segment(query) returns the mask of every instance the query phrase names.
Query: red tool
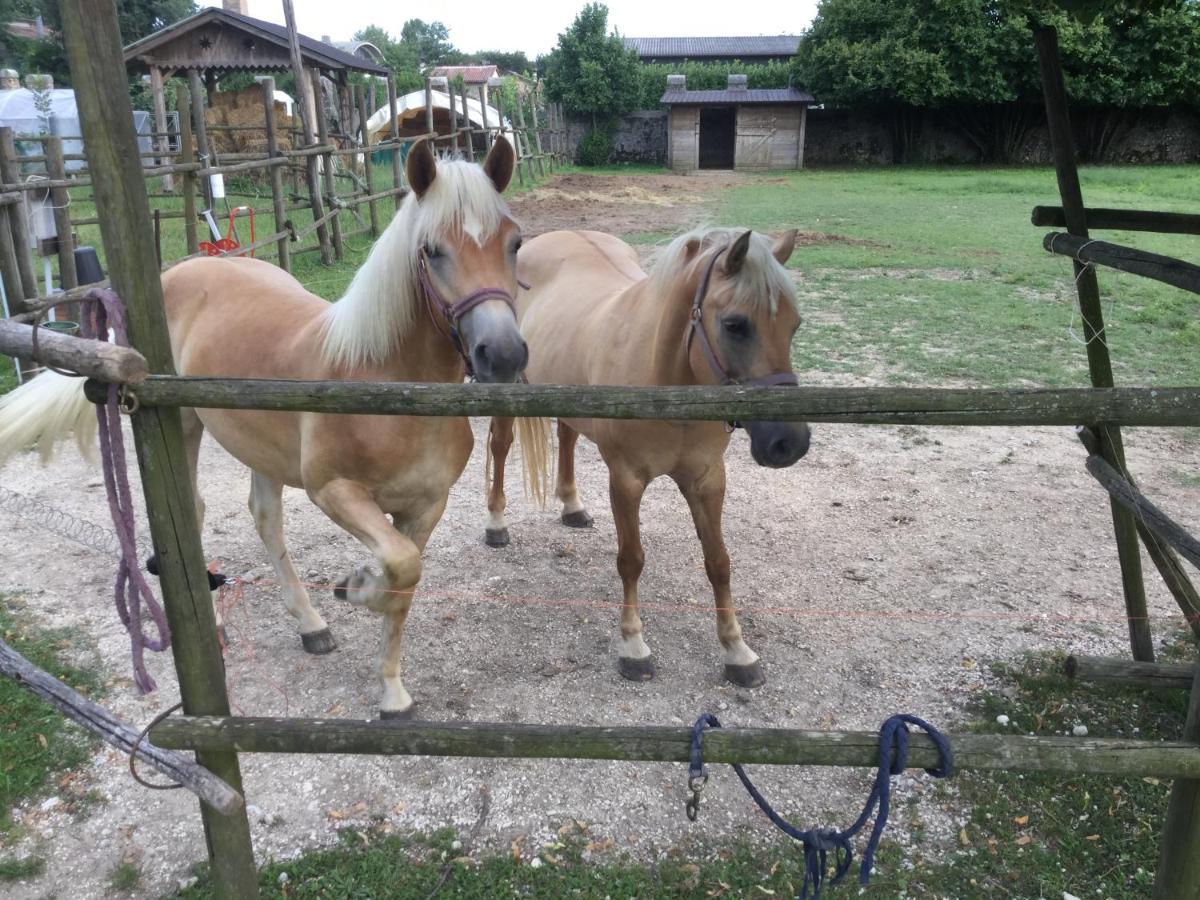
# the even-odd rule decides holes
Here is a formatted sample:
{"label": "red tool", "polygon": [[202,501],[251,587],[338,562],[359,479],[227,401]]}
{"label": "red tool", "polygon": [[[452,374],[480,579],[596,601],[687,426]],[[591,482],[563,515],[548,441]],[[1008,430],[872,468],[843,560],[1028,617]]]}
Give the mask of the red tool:
{"label": "red tool", "polygon": [[[222,238],[214,237],[213,241],[200,242],[198,247],[209,256],[220,256],[229,251],[238,249],[241,245],[237,237],[235,222],[237,216],[242,213],[247,213],[249,221],[250,243],[253,244],[255,240],[254,209],[248,206],[240,206],[234,208],[230,211],[229,224],[226,236]],[[254,257],[254,251],[250,250],[250,256]],[[215,233],[215,224],[213,228]]]}

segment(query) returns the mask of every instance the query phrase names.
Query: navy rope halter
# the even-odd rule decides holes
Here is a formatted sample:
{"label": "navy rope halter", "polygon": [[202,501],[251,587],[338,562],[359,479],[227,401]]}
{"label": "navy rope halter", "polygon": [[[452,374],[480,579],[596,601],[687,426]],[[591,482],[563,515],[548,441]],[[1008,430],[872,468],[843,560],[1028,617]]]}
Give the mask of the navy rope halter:
{"label": "navy rope halter", "polygon": [[[884,721],[879,733],[878,769],[871,793],[857,820],[844,831],[828,828],[799,829],[781,817],[756,788],[740,764],[732,763],[733,769],[753,800],[772,823],[790,837],[802,843],[805,857],[805,877],[799,900],[813,900],[819,900],[827,869],[828,853],[834,852],[835,870],[828,884],[837,885],[848,872],[853,862],[853,849],[850,843],[874,814],[876,818],[859,867],[859,881],[862,886],[868,884],[879,842],[887,823],[890,805],[890,776],[901,774],[907,767],[909,724],[916,726],[929,735],[939,753],[939,766],[925,770],[931,776],[939,778],[949,777],[953,772],[953,759],[948,740],[933,726],[914,715],[896,714]],[[702,757],[702,742],[705,729],[723,727],[713,714],[703,714],[694,724],[692,733],[688,785],[692,794],[685,806],[689,820],[695,821],[699,810],[701,791],[708,779]]]}

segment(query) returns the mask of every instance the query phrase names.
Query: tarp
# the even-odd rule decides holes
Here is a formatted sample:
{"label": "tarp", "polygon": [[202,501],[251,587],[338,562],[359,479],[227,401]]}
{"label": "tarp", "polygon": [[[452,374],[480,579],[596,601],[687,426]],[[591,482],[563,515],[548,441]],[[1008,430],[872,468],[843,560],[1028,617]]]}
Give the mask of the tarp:
{"label": "tarp", "polygon": [[[39,97],[32,90],[22,89],[0,91],[0,126],[12,127],[16,137],[18,153],[22,155],[42,155],[41,142],[20,140],[22,136],[57,135],[75,139],[63,140],[64,155],[80,155],[83,151],[83,144],[79,138],[81,131],[74,91],[67,89],[53,89],[46,92],[45,108],[39,109]],[[139,135],[139,150],[146,152],[153,150],[149,133],[152,129],[152,119],[148,111],[134,111],[135,128]],[[80,171],[86,165],[80,160],[68,160],[65,165],[68,172]],[[153,160],[146,159],[144,164],[153,165]]]}
{"label": "tarp", "polygon": [[[425,133],[425,110],[426,96],[424,90],[418,90],[397,98],[397,114],[401,135],[407,130],[412,133],[415,126],[421,135]],[[390,108],[386,104],[369,117],[367,125],[374,142],[390,138]],[[473,127],[484,128],[484,110],[479,101],[468,96],[467,103],[467,115]],[[446,92],[432,91],[432,103],[435,109],[450,110],[450,98]],[[501,118],[498,110],[489,105],[486,109],[487,126],[494,130]],[[461,98],[456,98],[455,110],[461,117]],[[506,129],[511,129],[511,123],[505,118],[502,125]]]}

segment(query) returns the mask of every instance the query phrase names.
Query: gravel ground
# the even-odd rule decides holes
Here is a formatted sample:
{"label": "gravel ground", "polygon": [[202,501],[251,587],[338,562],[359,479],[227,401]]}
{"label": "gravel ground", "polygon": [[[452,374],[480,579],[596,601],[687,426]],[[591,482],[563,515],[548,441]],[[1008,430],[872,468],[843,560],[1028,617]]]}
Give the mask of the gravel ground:
{"label": "gravel ground", "polygon": [[[750,693],[724,685],[702,558],[683,500],[667,480],[650,486],[641,517],[648,561],[642,583],[646,636],[658,659],[659,677],[648,685],[625,682],[616,673],[618,578],[604,467],[592,446],[581,441],[578,476],[582,498],[597,520],[592,531],[565,530],[556,515],[510,494],[511,547],[498,551],[483,546],[483,444],[486,422],[478,421],[475,455],[427,549],[424,578],[406,635],[405,682],[427,719],[596,724],[683,724],[709,709],[733,725],[873,729],[892,712],[909,711],[952,729],[972,692],[986,685],[988,663],[1037,649],[1117,655],[1127,644],[1108,504],[1083,468],[1083,455],[1070,430],[818,426],[809,456],[789,471],[765,471],[753,465],[744,433],[737,433],[730,450],[725,526],[747,641],[763,657],[769,684]],[[532,855],[572,818],[586,823],[593,842],[649,859],[692,841],[709,848],[732,839],[775,840],[729,770],[715,769],[699,822],[684,818],[686,770],[683,765],[246,755],[242,763],[256,850],[263,861],[335,841],[338,830],[372,823],[400,831],[476,825],[482,788],[492,797],[476,851],[522,845]],[[107,874],[124,860],[143,871],[137,896],[157,896],[185,880],[206,851],[195,802],[184,792],[150,792],[131,782],[121,757],[103,750],[59,795],[15,810],[23,834],[3,853],[46,857],[44,876],[4,887],[10,898],[111,896]],[[374,674],[378,627],[371,614],[313,590],[340,646],[324,658],[304,655],[275,585],[250,586],[230,612],[229,677],[234,708],[241,714],[372,717],[379,697]],[[0,590],[15,595],[37,621],[80,629],[114,677],[107,703],[130,723],[144,723],[178,698],[169,658],[151,655],[159,693],[139,698],[128,678],[128,644],[110,603],[113,560],[48,534],[8,510],[0,510]],[[245,506],[249,473],[209,440],[200,460],[208,512],[206,551],[228,574],[273,577]],[[1182,473],[1200,471],[1200,441],[1179,432],[1140,430],[1129,434],[1130,462],[1149,495],[1191,527],[1199,525],[1200,488]],[[865,771],[759,768],[755,777],[783,811],[800,822],[847,825],[867,794]],[[103,524],[107,511],[98,471],[67,447],[50,470],[25,456],[5,469],[0,485]],[[286,530],[297,565],[311,582],[331,584],[364,560],[365,553],[296,491],[285,492]],[[931,793],[922,804],[897,804],[892,837],[911,841],[911,816],[921,815],[926,853],[952,852],[963,809]],[[1153,615],[1178,618],[1174,603],[1154,577],[1147,577]],[[900,793],[927,791],[925,777],[904,777]],[[1158,622],[1159,638],[1175,623]]]}

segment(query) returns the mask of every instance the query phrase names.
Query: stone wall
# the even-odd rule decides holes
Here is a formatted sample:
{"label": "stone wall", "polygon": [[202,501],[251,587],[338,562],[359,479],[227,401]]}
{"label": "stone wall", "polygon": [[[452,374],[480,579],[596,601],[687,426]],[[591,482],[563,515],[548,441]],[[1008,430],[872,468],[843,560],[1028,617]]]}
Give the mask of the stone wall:
{"label": "stone wall", "polygon": [[[667,110],[635,111],[621,118],[613,138],[614,151],[612,163],[640,163],[665,165],[667,161]],[[583,120],[569,120],[567,132],[568,145],[574,158],[576,148],[590,128],[590,122]]]}

